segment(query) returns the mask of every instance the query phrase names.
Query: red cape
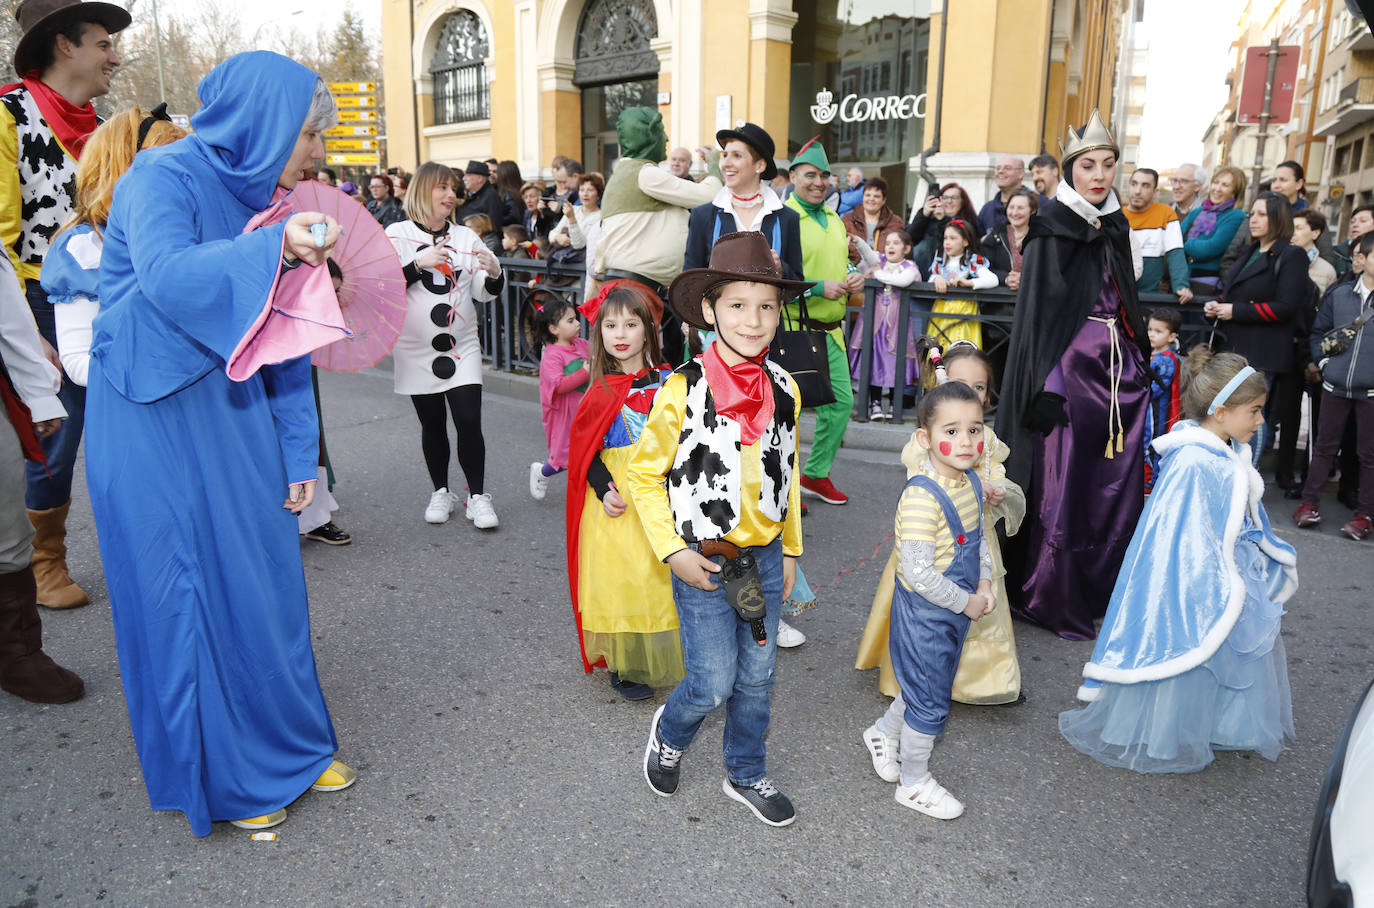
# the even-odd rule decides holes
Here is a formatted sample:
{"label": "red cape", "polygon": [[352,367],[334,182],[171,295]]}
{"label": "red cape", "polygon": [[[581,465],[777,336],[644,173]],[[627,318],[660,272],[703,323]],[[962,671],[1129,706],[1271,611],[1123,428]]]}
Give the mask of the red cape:
{"label": "red cape", "polygon": [[1172,351],[1167,350],[1163,353],[1172,358],[1175,364],[1174,378],[1171,384],[1170,393],[1170,400],[1163,430],[1160,435],[1167,433],[1182,418],[1181,401],[1181,386],[1183,375],[1183,365],[1178,355]]}
{"label": "red cape", "polygon": [[[582,639],[582,621],[578,599],[578,575],[580,524],[588,488],[587,475],[592,459],[601,448],[603,439],[626,401],[634,381],[647,370],[630,375],[623,374],[605,375],[602,380],[591,383],[581,400],[573,424],[570,439],[565,518],[567,545],[567,561],[570,595],[585,672],[591,673],[594,666],[588,661]],[[604,668],[604,659],[597,664]]]}

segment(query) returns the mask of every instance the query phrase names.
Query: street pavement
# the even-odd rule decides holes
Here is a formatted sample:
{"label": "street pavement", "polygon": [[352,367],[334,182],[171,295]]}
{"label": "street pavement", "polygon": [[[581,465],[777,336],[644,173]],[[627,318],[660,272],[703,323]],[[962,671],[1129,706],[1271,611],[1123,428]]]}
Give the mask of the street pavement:
{"label": "street pavement", "polygon": [[[779,654],[769,742],[769,773],[798,806],[797,823],[770,829],[722,794],[721,719],[709,717],[684,761],[682,788],[670,799],[655,797],[642,778],[641,761],[649,719],[661,699],[624,703],[603,675],[583,675],[565,586],[562,479],[537,503],[526,492],[528,464],[544,454],[537,404],[489,393],[484,401],[489,482],[502,526],[484,534],[461,517],[433,527],[421,519],[429,491],[410,403],[392,393],[386,372],[321,376],[329,444],[339,478],[337,521],[355,537],[348,548],[303,543],[318,666],[345,759],[359,769],[359,783],[342,793],[305,793],[270,843],[223,823],[197,840],[180,813],[150,811],[129,728],[84,480],[78,482],[71,522],[71,572],[93,595],[86,609],[43,614],[48,651],[87,680],[83,700],[45,708],[0,695],[0,905],[507,905],[684,903],[722,905],[1300,905],[1313,804],[1336,737],[1358,692],[1373,677],[1370,549],[1335,533],[1292,530],[1289,502],[1267,498],[1279,533],[1298,547],[1302,585],[1285,623],[1298,741],[1273,764],[1249,753],[1223,753],[1200,774],[1151,777],[1105,767],[1071,750],[1056,730],[1092,646],[1016,625],[1027,703],[1009,707],[955,707],[931,768],[968,807],[964,818],[941,823],[900,807],[873,772],[859,735],[886,707],[872,673],[853,670],[856,645],[868,612],[903,475],[894,453],[842,450],[833,475],[852,500],[846,508],[811,505],[803,564],[821,603],[795,622],[810,638],[802,648]],[[1337,526],[1347,515],[1332,499],[1325,506]]]}

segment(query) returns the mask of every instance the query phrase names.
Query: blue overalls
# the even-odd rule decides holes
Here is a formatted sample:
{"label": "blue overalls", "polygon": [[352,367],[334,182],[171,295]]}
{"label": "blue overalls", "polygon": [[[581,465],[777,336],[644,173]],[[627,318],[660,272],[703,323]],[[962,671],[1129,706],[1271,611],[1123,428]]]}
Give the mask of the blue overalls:
{"label": "blue overalls", "polygon": [[[889,643],[892,664],[906,707],[903,719],[909,727],[924,734],[939,735],[948,719],[952,688],[963,644],[971,619],[965,614],[934,605],[899,581],[895,585],[890,621]],[[978,525],[971,533],[965,531],[956,508],[944,489],[927,475],[917,475],[908,480],[904,488],[915,486],[928,491],[940,505],[955,543],[954,557],[942,575],[970,594],[976,591],[980,573],[980,548],[983,534],[981,504]],[[982,487],[976,473],[970,469],[966,474],[980,503],[982,499]]]}

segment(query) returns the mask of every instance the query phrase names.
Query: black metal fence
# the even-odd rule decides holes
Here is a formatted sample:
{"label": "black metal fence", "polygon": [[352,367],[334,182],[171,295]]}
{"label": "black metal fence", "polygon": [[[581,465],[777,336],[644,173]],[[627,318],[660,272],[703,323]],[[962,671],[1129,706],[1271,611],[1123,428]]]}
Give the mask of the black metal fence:
{"label": "black metal fence", "polygon": [[[989,290],[937,293],[932,283],[916,283],[899,291],[904,302],[907,318],[898,318],[893,375],[900,381],[908,374],[908,339],[922,336],[942,348],[949,345],[949,333],[959,326],[974,324],[981,326],[982,347],[999,374],[1006,359],[1015,314],[1016,292],[1004,287]],[[578,306],[582,301],[586,273],[580,265],[560,266],[537,260],[502,258],[500,263],[508,278],[501,295],[486,304],[481,337],[484,361],[503,371],[537,372],[539,364],[526,325],[534,292],[550,292]],[[844,337],[852,339],[856,321],[863,315],[858,362],[852,378],[855,388],[855,419],[867,423],[870,413],[870,388],[873,363],[876,301],[887,285],[871,279],[865,285],[863,306],[846,310]],[[1172,294],[1152,293],[1140,296],[1146,314],[1155,309],[1169,309],[1181,313],[1180,347],[1186,350],[1199,343],[1224,340],[1224,332],[1202,316],[1202,297],[1183,305]],[[976,302],[978,311],[968,315],[934,312],[935,304],[946,298]],[[894,388],[891,421],[902,423],[907,410],[902,387]],[[920,387],[911,389],[913,398],[920,399]],[[538,276],[538,281],[532,288],[529,282]]]}

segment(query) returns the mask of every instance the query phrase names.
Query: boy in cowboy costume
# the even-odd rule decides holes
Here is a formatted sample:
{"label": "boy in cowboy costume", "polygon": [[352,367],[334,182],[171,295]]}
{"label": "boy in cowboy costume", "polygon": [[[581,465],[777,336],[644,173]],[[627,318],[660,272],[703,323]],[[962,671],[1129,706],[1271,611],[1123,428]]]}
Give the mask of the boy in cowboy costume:
{"label": "boy in cowboy costume", "polygon": [[[797,457],[798,390],[790,374],[766,359],[785,297],[805,291],[807,283],[783,279],[765,237],[755,231],[722,235],[712,250],[708,267],[685,271],[669,287],[669,303],[684,323],[717,333],[713,345],[670,377],[658,394],[626,473],[629,488],[654,553],[671,567],[674,600],[680,617],[686,676],[654,715],[644,759],[645,778],[657,795],[670,796],[677,790],[681,759],[706,716],[724,704],[725,795],[744,804],[763,822],[781,827],[795,820],[793,806],[766,776],[764,736],[767,731],[779,615],[796,577],[796,558],[802,554]],[[726,581],[746,569],[750,558],[758,567],[749,589],[765,603],[761,626],[745,622],[735,608],[750,597],[727,591]]]}

